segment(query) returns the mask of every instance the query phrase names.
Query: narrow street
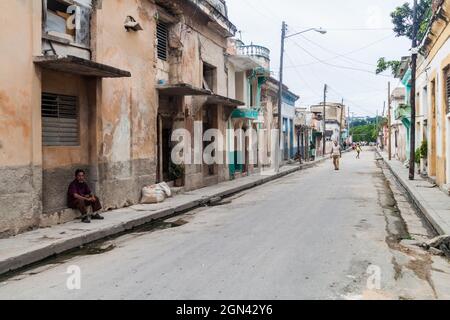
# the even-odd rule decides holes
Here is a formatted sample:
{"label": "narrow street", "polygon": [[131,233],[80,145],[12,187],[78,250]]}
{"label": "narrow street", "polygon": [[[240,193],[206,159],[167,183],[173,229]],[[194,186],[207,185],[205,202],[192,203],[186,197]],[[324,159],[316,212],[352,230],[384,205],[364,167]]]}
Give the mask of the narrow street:
{"label": "narrow street", "polygon": [[[450,298],[450,265],[447,260],[399,243],[403,239],[422,239],[435,236],[421,221],[388,174],[384,175],[381,163],[377,163],[375,151],[365,149],[359,161],[353,152],[343,155],[341,172],[334,172],[330,161],[227,199],[217,206],[202,208],[168,220],[152,227],[142,229],[98,245],[99,250],[82,250],[49,261],[0,281],[0,299],[328,299],[439,299]],[[69,266],[78,266],[81,271],[81,290],[69,290],[66,285]],[[379,275],[380,288],[368,287],[368,280],[374,273]]]}

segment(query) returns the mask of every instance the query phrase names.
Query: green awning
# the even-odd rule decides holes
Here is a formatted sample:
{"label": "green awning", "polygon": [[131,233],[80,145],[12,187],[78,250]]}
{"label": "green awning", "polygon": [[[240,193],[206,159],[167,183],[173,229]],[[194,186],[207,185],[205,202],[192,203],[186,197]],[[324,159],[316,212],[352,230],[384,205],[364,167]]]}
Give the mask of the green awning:
{"label": "green awning", "polygon": [[258,120],[259,115],[258,111],[251,109],[242,108],[238,108],[233,111],[231,117],[234,119],[241,119]]}
{"label": "green awning", "polygon": [[314,131],[313,130],[312,136],[314,139],[318,137],[322,137],[323,135],[323,133],[322,132]]}

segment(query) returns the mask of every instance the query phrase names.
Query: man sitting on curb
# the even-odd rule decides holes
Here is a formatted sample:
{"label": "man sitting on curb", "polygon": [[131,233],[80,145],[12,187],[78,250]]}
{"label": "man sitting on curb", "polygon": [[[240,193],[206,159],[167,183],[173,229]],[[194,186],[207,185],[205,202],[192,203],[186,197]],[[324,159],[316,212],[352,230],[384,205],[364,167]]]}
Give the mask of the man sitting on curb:
{"label": "man sitting on curb", "polygon": [[104,218],[98,213],[102,208],[101,204],[98,198],[93,195],[89,187],[86,182],[85,177],[85,170],[78,169],[75,173],[75,180],[69,185],[68,192],[68,204],[69,208],[76,209],[80,211],[82,215],[82,223],[90,223],[91,219],[87,213],[88,206],[91,206],[93,211],[92,219],[97,220],[103,220]]}

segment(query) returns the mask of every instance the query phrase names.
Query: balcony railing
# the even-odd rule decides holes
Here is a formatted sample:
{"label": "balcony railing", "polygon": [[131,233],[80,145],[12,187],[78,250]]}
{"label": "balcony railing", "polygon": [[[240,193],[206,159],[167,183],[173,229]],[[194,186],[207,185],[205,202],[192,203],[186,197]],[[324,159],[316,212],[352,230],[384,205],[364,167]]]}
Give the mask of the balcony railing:
{"label": "balcony railing", "polygon": [[253,45],[241,46],[237,47],[238,54],[243,55],[261,57],[265,58],[269,60],[270,60],[270,51],[268,48],[261,46],[255,45],[251,44]]}
{"label": "balcony railing", "polygon": [[218,11],[223,15],[223,16],[228,17],[227,5],[226,4],[224,0],[205,0],[209,3]]}

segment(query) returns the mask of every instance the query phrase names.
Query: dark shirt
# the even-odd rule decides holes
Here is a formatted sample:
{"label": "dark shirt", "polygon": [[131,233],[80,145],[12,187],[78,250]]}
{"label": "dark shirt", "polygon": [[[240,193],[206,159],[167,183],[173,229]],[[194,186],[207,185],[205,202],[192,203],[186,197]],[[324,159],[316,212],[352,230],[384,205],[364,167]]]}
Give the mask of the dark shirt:
{"label": "dark shirt", "polygon": [[81,196],[90,196],[92,193],[87,183],[80,183],[76,180],[75,180],[69,185],[68,192],[68,202],[69,206],[73,204],[76,199],[74,195],[77,194]]}

